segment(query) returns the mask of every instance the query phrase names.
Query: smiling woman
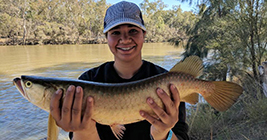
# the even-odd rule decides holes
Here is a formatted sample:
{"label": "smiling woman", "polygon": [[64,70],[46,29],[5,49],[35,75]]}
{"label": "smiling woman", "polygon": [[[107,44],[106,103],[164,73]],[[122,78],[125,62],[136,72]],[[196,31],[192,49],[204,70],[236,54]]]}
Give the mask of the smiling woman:
{"label": "smiling woman", "polygon": [[[159,107],[152,97],[148,97],[146,101],[142,101],[148,105],[158,117],[151,116],[148,112],[140,110],[136,112],[141,117],[146,120],[135,123],[129,124],[124,127],[115,127],[111,130],[109,126],[99,124],[92,120],[92,116],[95,106],[93,97],[83,97],[84,89],[77,85],[71,85],[66,92],[62,106],[60,106],[61,97],[63,93],[60,89],[52,96],[50,112],[57,123],[57,125],[66,131],[74,133],[70,133],[70,138],[87,140],[92,139],[99,139],[106,140],[121,139],[124,132],[123,139],[132,140],[153,139],[179,138],[188,139],[187,130],[187,125],[185,121],[185,103],[175,98],[179,96],[177,89],[173,86],[167,87],[170,89],[158,90],[163,87],[158,87],[150,91],[155,91],[164,104],[164,109]],[[150,62],[143,60],[141,54],[146,33],[146,30],[141,11],[137,5],[130,2],[122,1],[111,6],[107,9],[104,21],[104,29],[103,33],[106,33],[106,37],[108,41],[108,45],[114,57],[114,61],[104,63],[97,67],[88,70],[82,74],[78,79],[82,80],[109,83],[122,83],[144,79],[155,75],[167,72],[165,69]],[[81,113],[81,110],[83,98],[86,98],[86,110],[84,114]],[[170,91],[173,96],[173,100],[167,95],[166,91]],[[114,124],[113,126],[119,126]]]}
{"label": "smiling woman", "polygon": [[[121,67],[118,65],[122,64],[125,65],[126,63],[130,63],[138,65],[137,68],[138,70],[141,65],[142,65],[141,56],[141,50],[143,46],[144,38],[146,32],[136,26],[124,24],[125,25],[119,25],[116,29],[112,28],[108,33],[107,38],[109,47],[114,56],[115,62],[114,66],[117,67]],[[124,75],[119,75],[124,78],[129,78],[133,76],[134,75],[128,75],[130,76]]]}

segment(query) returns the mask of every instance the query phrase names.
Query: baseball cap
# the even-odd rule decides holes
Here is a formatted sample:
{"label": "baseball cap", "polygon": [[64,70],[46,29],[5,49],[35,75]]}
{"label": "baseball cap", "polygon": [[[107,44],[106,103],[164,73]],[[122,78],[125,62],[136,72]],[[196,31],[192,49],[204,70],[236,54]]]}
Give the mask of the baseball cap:
{"label": "baseball cap", "polygon": [[136,26],[140,28],[145,31],[146,31],[146,29],[144,25],[144,20],[143,22],[142,14],[139,8],[136,4],[130,2],[122,1],[120,2],[115,4],[111,6],[107,9],[106,14],[104,20],[104,28],[103,33],[105,33],[107,32],[114,27],[123,24],[131,24]]}

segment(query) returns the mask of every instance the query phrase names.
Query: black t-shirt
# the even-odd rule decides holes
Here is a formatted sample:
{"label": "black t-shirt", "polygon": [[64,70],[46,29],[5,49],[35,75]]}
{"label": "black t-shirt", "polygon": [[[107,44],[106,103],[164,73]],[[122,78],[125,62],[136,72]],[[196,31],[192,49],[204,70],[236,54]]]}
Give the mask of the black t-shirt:
{"label": "black t-shirt", "polygon": [[[139,80],[153,76],[158,74],[167,72],[168,71],[164,69],[147,61],[143,60],[143,63],[141,67],[138,71],[132,78],[128,79],[124,79],[119,76],[113,66],[114,62],[115,61],[109,62],[107,62],[103,64],[98,67],[91,69],[83,73],[79,78],[81,80],[109,83],[120,83],[134,81]],[[138,122],[124,125],[126,129],[126,131],[124,131],[123,140],[150,140],[150,128],[151,124],[145,120]],[[179,139],[183,139],[185,140],[189,139],[189,138],[187,134],[188,130],[188,126],[185,122],[186,115],[185,108],[185,103],[181,101],[179,109],[179,120],[176,124],[172,129],[174,133]],[[110,126],[104,125],[97,123],[96,124],[97,130],[101,140],[117,140],[117,139],[112,132]],[[70,138],[72,138],[74,133],[70,133]]]}

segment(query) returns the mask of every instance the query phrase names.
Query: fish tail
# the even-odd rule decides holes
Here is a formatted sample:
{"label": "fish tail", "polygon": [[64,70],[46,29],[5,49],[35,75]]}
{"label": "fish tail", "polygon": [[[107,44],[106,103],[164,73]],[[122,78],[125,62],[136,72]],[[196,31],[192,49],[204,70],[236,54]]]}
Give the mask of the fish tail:
{"label": "fish tail", "polygon": [[212,93],[208,96],[204,97],[207,102],[213,107],[217,110],[220,111],[225,111],[231,107],[236,101],[240,95],[241,95],[243,91],[242,87],[237,84],[231,82],[223,81],[213,81],[215,82],[211,82],[215,85],[214,93]]}

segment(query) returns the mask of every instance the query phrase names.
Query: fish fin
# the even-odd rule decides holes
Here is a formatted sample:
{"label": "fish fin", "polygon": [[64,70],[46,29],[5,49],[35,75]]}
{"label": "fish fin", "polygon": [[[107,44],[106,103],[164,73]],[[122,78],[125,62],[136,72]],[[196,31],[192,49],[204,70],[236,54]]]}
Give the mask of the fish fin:
{"label": "fish fin", "polygon": [[224,81],[215,81],[211,82],[215,85],[214,93],[212,93],[208,96],[203,96],[208,103],[218,111],[225,111],[231,107],[236,101],[241,94],[242,94],[243,90],[243,88],[239,85],[235,83]]}
{"label": "fish fin", "polygon": [[203,70],[203,61],[197,56],[190,56],[184,59],[184,60],[179,62],[174,66],[172,67],[174,68],[171,68],[170,72],[181,72],[192,75],[192,76],[197,77],[201,75]]}
{"label": "fish fin", "polygon": [[197,93],[193,93],[189,95],[185,97],[184,97],[182,101],[192,104],[196,104],[197,103],[199,98],[199,94]]}
{"label": "fish fin", "polygon": [[110,125],[112,131],[116,138],[119,140],[123,138],[124,132],[126,129],[124,125],[118,124],[112,124],[114,125]]}
{"label": "fish fin", "polygon": [[48,122],[47,138],[47,140],[57,140],[58,138],[59,132],[59,128],[58,128],[54,119],[51,114],[52,113],[49,113]]}

